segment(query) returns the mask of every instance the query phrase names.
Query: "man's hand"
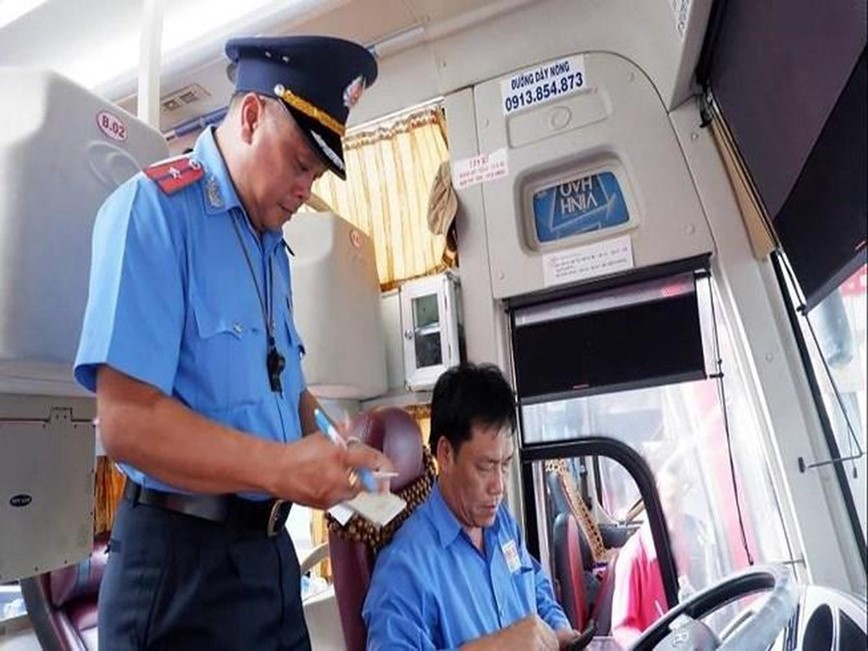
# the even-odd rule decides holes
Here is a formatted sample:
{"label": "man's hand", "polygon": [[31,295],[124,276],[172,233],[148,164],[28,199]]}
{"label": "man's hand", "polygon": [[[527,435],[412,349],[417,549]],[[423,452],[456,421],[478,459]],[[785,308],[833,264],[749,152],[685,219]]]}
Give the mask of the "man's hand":
{"label": "man's hand", "polygon": [[361,443],[346,447],[335,445],[322,434],[308,436],[294,443],[284,446],[279,464],[280,470],[276,478],[271,492],[276,496],[319,509],[326,509],[340,502],[352,499],[364,489],[354,470],[361,468],[376,470],[391,471],[393,467],[389,459],[380,452]]}
{"label": "man's hand", "polygon": [[573,642],[579,638],[581,634],[580,632],[570,628],[556,630],[555,634],[559,645],[559,649],[568,649]]}
{"label": "man's hand", "polygon": [[496,633],[479,639],[461,647],[465,651],[482,651],[508,649],[520,649],[530,651],[554,651],[560,648],[558,639],[550,627],[540,618],[536,615],[531,615]]}

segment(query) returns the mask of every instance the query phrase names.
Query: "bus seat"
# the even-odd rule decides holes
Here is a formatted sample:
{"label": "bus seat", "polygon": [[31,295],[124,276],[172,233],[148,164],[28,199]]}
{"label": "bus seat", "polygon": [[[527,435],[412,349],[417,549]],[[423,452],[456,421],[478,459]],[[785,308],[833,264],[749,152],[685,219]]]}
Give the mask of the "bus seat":
{"label": "bus seat", "polygon": [[[604,544],[600,529],[590,510],[579,493],[572,476],[567,467],[566,461],[562,459],[546,460],[545,467],[547,479],[554,503],[554,513],[571,513],[575,518],[584,540],[590,551],[591,569],[597,564],[606,562],[612,553]],[[561,511],[563,502],[567,508]]]}
{"label": "bus seat", "polygon": [[[370,446],[380,450],[391,460],[399,475],[391,480],[391,490],[397,493],[426,476],[428,469],[419,426],[407,412],[398,408],[380,408],[359,414],[351,423],[348,432]],[[362,608],[374,566],[375,550],[366,542],[350,539],[350,535],[343,535],[330,525],[329,532],[329,544],[335,592],[347,651],[365,650],[367,634],[361,615]],[[431,487],[429,482],[425,489],[426,496]],[[406,517],[407,509],[397,518]]]}
{"label": "bus seat", "polygon": [[609,559],[593,608],[592,614],[596,623],[596,635],[611,635],[611,624],[613,593],[614,592],[617,554],[617,550]]}
{"label": "bus seat", "polygon": [[20,585],[29,617],[41,647],[49,651],[93,651],[97,649],[97,601],[100,583],[107,560],[108,532],[95,539],[91,555],[77,564],[21,580]]}
{"label": "bus seat", "polygon": [[579,542],[579,527],[573,515],[569,513],[561,513],[556,517],[553,530],[555,577],[559,587],[561,604],[573,628],[577,630],[584,630],[588,614],[584,576],[584,561]]}
{"label": "bus seat", "polygon": [[549,504],[549,508],[552,515],[554,517],[561,513],[569,513],[570,509],[558,471],[551,470],[546,472],[546,480],[548,488]]}
{"label": "bus seat", "polygon": [[[552,505],[555,509],[553,513],[555,517],[555,524],[557,520],[557,515],[564,514],[572,516],[576,524],[576,531],[581,555],[582,565],[582,569],[589,572],[594,570],[595,564],[595,557],[584,529],[579,525],[577,520],[572,512],[560,475],[556,472],[548,472],[547,477],[551,498]],[[551,535],[554,537],[554,528]]]}

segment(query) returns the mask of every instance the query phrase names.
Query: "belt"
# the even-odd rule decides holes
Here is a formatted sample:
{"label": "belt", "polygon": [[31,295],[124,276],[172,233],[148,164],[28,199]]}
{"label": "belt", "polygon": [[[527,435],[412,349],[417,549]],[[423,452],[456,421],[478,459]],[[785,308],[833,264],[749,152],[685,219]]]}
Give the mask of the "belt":
{"label": "belt", "polygon": [[233,494],[214,495],[173,493],[145,488],[132,481],[126,480],[123,497],[133,505],[143,504],[225,525],[232,528],[263,531],[270,537],[276,535],[284,527],[293,503],[280,499],[271,499],[260,501],[248,500]]}

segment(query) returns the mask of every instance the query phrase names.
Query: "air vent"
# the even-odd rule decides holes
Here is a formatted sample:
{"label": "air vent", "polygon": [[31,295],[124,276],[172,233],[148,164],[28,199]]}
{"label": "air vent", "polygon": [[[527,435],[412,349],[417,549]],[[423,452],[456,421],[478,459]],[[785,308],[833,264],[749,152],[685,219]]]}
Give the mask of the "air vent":
{"label": "air vent", "polygon": [[180,89],[161,98],[161,104],[163,112],[172,112],[196,102],[202,99],[210,97],[210,95],[203,87],[198,84],[191,84]]}

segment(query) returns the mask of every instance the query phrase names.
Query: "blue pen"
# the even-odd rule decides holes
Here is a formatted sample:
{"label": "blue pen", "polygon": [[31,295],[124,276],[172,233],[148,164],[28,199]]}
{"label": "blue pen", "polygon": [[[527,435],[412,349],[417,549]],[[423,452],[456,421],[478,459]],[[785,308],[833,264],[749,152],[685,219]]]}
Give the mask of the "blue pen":
{"label": "blue pen", "polygon": [[[329,419],[318,407],[314,412],[314,415],[317,426],[335,445],[345,446],[345,442]],[[378,486],[376,481],[370,469],[362,467],[356,470],[364,488],[370,492],[377,492]]]}

